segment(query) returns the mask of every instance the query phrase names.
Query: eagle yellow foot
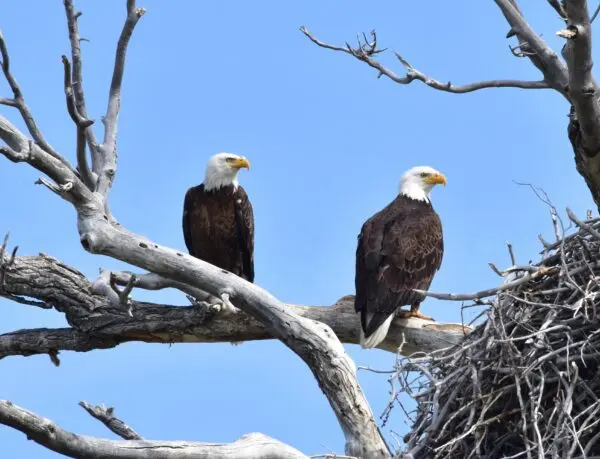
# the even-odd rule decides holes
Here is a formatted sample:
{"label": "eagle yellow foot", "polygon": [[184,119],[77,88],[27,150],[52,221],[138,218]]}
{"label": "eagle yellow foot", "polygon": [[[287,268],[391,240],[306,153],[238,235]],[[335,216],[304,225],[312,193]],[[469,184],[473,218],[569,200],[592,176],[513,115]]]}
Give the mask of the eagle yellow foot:
{"label": "eagle yellow foot", "polygon": [[406,319],[416,317],[424,320],[435,321],[432,317],[427,316],[423,315],[419,310],[417,310],[412,309],[407,311],[405,310],[399,310],[396,315],[397,319],[398,318]]}

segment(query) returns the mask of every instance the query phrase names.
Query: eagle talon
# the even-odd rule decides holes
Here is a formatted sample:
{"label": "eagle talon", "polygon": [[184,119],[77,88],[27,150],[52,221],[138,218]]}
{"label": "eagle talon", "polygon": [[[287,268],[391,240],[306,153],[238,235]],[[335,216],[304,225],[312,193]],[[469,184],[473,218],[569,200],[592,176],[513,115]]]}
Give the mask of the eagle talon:
{"label": "eagle talon", "polygon": [[401,319],[418,318],[423,319],[421,320],[436,321],[431,317],[423,315],[420,311],[416,310],[408,310],[410,311],[403,310],[399,310],[397,313],[396,317]]}

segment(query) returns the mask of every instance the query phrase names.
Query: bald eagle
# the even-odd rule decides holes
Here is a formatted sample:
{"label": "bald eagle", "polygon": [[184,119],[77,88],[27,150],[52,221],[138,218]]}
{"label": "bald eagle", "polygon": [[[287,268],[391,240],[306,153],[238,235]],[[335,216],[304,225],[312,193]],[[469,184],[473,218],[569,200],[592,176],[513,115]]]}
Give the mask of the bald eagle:
{"label": "bald eagle", "polygon": [[[390,204],[367,220],[362,227],[358,240],[356,260],[355,286],[356,290],[355,307],[361,318],[361,346],[365,348],[375,347],[385,339],[394,315],[405,318],[412,317],[431,319],[419,313],[419,307],[424,298],[412,289],[427,290],[441,264],[443,253],[443,238],[441,222],[430,201],[430,192],[436,184],[446,184],[445,176],[431,167],[420,166],[410,169],[401,177],[399,194]],[[410,305],[410,311],[398,310],[403,305]]]}
{"label": "bald eagle", "polygon": [[250,282],[254,282],[254,220],[252,206],[245,191],[238,183],[237,174],[241,168],[250,168],[250,163],[245,157],[227,153],[219,153],[210,158],[207,165],[204,182],[187,190],[184,201],[182,226],[185,241],[189,254],[225,270],[229,271]]}

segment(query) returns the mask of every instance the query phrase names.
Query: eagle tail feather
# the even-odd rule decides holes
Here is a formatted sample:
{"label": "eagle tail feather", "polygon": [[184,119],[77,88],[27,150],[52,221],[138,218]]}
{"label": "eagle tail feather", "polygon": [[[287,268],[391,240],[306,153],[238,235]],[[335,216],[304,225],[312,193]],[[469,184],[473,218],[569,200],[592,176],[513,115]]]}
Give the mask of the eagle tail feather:
{"label": "eagle tail feather", "polygon": [[392,321],[395,315],[391,314],[383,323],[370,333],[368,337],[365,337],[364,329],[363,331],[361,327],[360,343],[362,348],[374,348],[385,339],[389,330]]}

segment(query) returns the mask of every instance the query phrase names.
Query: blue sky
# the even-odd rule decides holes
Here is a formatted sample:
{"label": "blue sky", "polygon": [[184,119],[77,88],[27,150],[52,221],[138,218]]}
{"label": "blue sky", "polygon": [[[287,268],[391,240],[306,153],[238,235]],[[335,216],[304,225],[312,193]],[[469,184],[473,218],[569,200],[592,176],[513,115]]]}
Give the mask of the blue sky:
{"label": "blue sky", "polygon": [[[206,159],[219,150],[247,155],[254,167],[239,177],[254,205],[256,228],[256,282],[285,302],[325,305],[354,290],[354,255],[356,238],[363,221],[394,198],[402,171],[426,163],[446,173],[449,186],[433,191],[434,204],[443,221],[446,251],[441,269],[431,288],[437,291],[467,292],[494,286],[500,279],[487,268],[489,260],[502,267],[509,263],[504,241],[513,242],[519,263],[538,259],[537,233],[553,237],[547,208],[528,189],[513,182],[528,182],[544,188],[561,211],[568,205],[581,215],[594,205],[576,171],[566,133],[568,104],[555,92],[502,89],[459,95],[437,92],[416,82],[409,86],[396,85],[350,57],[315,47],[297,29],[304,24],[320,39],[338,44],[353,40],[357,33],[377,28],[381,45],[399,52],[417,68],[435,78],[456,83],[495,78],[540,79],[530,62],[512,57],[505,37],[508,27],[493,2],[371,2],[368,9],[345,1],[246,2],[225,0],[214,2],[144,0],[139,4],[149,10],[139,24],[130,45],[123,91],[119,141],[119,172],[110,198],[113,212],[123,225],[160,243],[184,249],[180,220],[185,189],[202,181]],[[116,406],[116,413],[147,438],[230,442],[246,432],[261,431],[309,453],[343,452],[343,438],[336,420],[307,366],[278,341],[233,346],[228,344],[172,345],[127,344],[111,350],[83,354],[63,353],[61,367],[55,368],[47,356],[1,360],[0,397],[35,411],[73,432],[113,438],[111,433],[77,406],[79,400]],[[73,160],[75,133],[64,106],[60,55],[69,52],[64,14],[61,1],[3,0],[2,28],[12,57],[12,68],[39,123],[51,144]],[[123,263],[85,253],[78,242],[74,210],[45,189],[32,185],[39,175],[26,165],[15,165],[0,157],[1,233],[9,229],[23,256],[44,251],[96,278],[99,268],[120,269]],[[124,1],[100,2],[78,0],[84,53],[84,81],[90,115],[98,121],[104,112],[115,44],[125,15]],[[55,311],[44,311],[0,300],[0,334],[22,328],[65,326],[64,318]],[[8,428],[0,428],[1,451],[13,459],[57,457]],[[552,9],[541,3],[523,8],[537,30],[560,51],[561,41],[554,35],[561,25]],[[386,376],[361,371],[359,378],[377,416],[382,412],[389,398]],[[395,356],[350,345],[346,348],[357,364],[390,370]],[[460,321],[460,304],[428,300],[421,309],[441,321]],[[173,304],[187,303],[178,292],[136,292],[137,298]],[[408,427],[398,409],[383,432],[405,433]],[[2,113],[21,126],[15,112],[2,106]],[[381,59],[402,74],[392,54]],[[9,96],[7,85],[1,81],[0,96]]]}

